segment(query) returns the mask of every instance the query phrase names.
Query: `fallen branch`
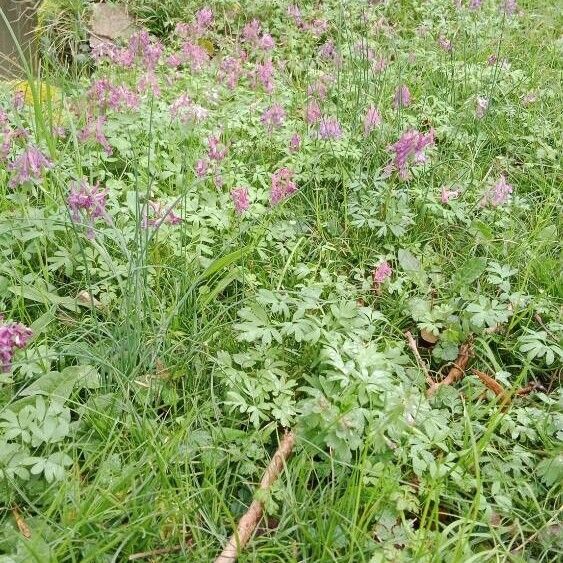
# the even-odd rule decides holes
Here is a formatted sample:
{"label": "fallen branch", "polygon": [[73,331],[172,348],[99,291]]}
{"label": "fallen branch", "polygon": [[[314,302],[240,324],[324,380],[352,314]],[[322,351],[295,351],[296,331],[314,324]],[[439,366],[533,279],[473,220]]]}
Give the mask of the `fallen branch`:
{"label": "fallen branch", "polygon": [[440,382],[434,383],[428,390],[427,395],[430,397],[434,395],[440,386],[445,385],[451,385],[455,383],[463,377],[470,357],[472,353],[472,338],[469,338],[467,342],[463,343],[460,348],[457,358],[446,377]]}
{"label": "fallen branch", "polygon": [[502,403],[506,406],[511,400],[510,395],[506,393],[506,392],[500,383],[499,383],[493,378],[487,374],[477,369],[473,369],[473,373],[482,381],[482,383],[498,397],[500,398]]}
{"label": "fallen branch", "polygon": [[431,389],[435,384],[435,382],[431,376],[426,365],[422,359],[418,350],[417,344],[410,331],[406,331],[404,334],[407,340],[408,345],[416,359],[417,363],[425,375],[426,381]]}
{"label": "fallen branch", "polygon": [[515,392],[515,395],[519,397],[525,396],[536,390],[545,391],[545,388],[540,383],[536,382],[530,382],[530,383],[523,387],[519,389]]}
{"label": "fallen branch", "polygon": [[[239,552],[244,548],[255,530],[263,513],[263,506],[261,502],[254,499],[249,508],[239,521],[237,528],[231,537],[220,555],[216,558],[215,563],[230,563],[235,562]],[[286,461],[292,453],[295,441],[295,436],[293,431],[289,431],[284,436],[277,450],[271,460],[264,474],[260,484],[259,491],[267,491],[270,487],[277,479]]]}

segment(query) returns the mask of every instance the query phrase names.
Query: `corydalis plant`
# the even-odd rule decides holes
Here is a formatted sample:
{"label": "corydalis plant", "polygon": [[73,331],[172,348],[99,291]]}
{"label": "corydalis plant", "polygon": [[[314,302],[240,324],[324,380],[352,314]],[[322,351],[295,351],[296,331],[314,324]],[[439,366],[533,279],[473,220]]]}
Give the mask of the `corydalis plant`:
{"label": "corydalis plant", "polygon": [[5,322],[4,317],[0,314],[0,372],[7,372],[11,371],[13,358],[16,349],[21,349],[25,347],[32,335],[32,330],[20,323],[10,322]]}
{"label": "corydalis plant", "polygon": [[53,167],[53,163],[34,145],[29,145],[13,162],[8,165],[8,170],[13,173],[8,185],[13,188],[32,180],[41,180],[43,173]]}
{"label": "corydalis plant", "polygon": [[393,161],[386,167],[386,174],[390,175],[393,170],[396,170],[401,180],[406,180],[410,178],[409,163],[420,164],[427,162],[427,157],[425,154],[425,149],[434,145],[434,130],[432,129],[427,133],[421,133],[415,130],[411,130],[404,133],[398,141],[388,147],[388,150],[394,154]]}
{"label": "corydalis plant", "polygon": [[106,205],[107,190],[100,190],[99,184],[90,185],[86,179],[81,180],[72,182],[70,186],[70,192],[67,201],[71,214],[72,221],[78,224],[85,223],[87,227],[87,237],[91,239],[95,236],[93,226],[96,219],[101,218],[107,218]]}

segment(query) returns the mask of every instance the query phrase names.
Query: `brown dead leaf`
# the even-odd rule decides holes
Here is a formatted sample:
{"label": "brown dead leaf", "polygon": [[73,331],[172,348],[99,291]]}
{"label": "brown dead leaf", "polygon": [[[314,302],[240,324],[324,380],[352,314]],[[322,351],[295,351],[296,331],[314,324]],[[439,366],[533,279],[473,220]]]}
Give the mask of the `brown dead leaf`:
{"label": "brown dead leaf", "polygon": [[31,531],[18,509],[15,506],[12,510],[12,513],[19,531],[20,531],[21,535],[27,539],[31,538]]}
{"label": "brown dead leaf", "polygon": [[97,309],[102,309],[103,307],[102,303],[94,297],[86,290],[81,290],[77,295],[76,300],[78,304],[90,307],[92,306]]}

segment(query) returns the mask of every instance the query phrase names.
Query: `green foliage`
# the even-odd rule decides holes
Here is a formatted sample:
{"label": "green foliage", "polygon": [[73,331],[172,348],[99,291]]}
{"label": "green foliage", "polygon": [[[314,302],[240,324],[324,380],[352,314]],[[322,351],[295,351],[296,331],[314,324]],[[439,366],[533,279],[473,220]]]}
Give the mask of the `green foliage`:
{"label": "green foliage", "polygon": [[[45,55],[69,54],[93,74],[84,78],[47,64],[48,79],[61,90],[60,116],[35,92],[33,103],[16,110],[9,85],[0,88],[1,142],[10,141],[0,172],[0,321],[30,325],[33,335],[25,349],[14,348],[13,367],[0,375],[0,502],[0,561],[122,561],[135,553],[182,545],[170,560],[211,561],[253,498],[263,501],[267,516],[240,559],[298,561],[556,561],[563,551],[560,538],[563,417],[560,378],[562,326],[560,322],[560,149],[558,91],[559,44],[554,8],[546,3],[522,4],[523,13],[506,17],[491,0],[475,11],[444,0],[422,2],[300,2],[302,25],[287,13],[289,2],[258,0],[210,2],[215,23],[195,42],[211,56],[202,69],[170,68],[165,58],[182,51],[185,40],[173,32],[177,23],[190,23],[201,2],[129,0],[128,7],[162,41],[163,55],[153,74],[161,93],[142,86],[153,77],[144,65],[92,60],[84,49],[87,2],[59,0],[57,10],[45,11]],[[413,154],[408,180],[389,168],[392,144],[410,128],[426,133],[432,126],[437,141],[425,160]],[[274,488],[255,494],[255,489],[285,427],[297,433],[296,450]],[[430,376],[440,382],[456,362],[462,343],[473,342],[466,377],[428,397],[426,375],[404,339],[410,330]],[[12,187],[14,161],[33,142],[54,162],[42,176]],[[71,185],[82,179],[104,191],[105,212],[95,218],[70,207]],[[316,95],[324,116],[338,117],[343,136],[329,141],[319,138],[318,124],[304,122],[305,106]],[[284,166],[295,172],[296,194],[275,206],[270,201],[272,174]],[[104,80],[129,90],[139,102],[115,110],[97,98]],[[274,39],[276,48],[265,52],[239,36],[254,17]],[[505,203],[488,206],[484,197],[503,173],[514,188]],[[236,89],[218,78],[241,48],[246,51]],[[273,92],[256,85],[256,65],[271,58],[276,72]],[[473,366],[498,381],[512,400],[500,401],[471,373]],[[110,152],[85,131],[88,115],[101,117]],[[267,130],[260,118],[275,102],[285,109],[282,127]],[[184,94],[204,118],[178,118],[172,107]],[[397,110],[391,103],[397,86],[406,83],[412,92],[412,105]],[[223,160],[208,158],[210,135],[218,135],[229,151]],[[363,119],[371,104],[381,112],[381,124],[365,135]],[[248,188],[249,209],[236,214],[231,189]],[[482,119],[475,117],[476,96],[487,96],[490,105]],[[205,175],[194,172],[199,159],[208,159],[211,171]],[[391,272],[382,282],[372,274],[383,263]],[[287,148],[294,132],[302,137],[299,151]],[[439,48],[440,36],[452,40],[452,53]]]}

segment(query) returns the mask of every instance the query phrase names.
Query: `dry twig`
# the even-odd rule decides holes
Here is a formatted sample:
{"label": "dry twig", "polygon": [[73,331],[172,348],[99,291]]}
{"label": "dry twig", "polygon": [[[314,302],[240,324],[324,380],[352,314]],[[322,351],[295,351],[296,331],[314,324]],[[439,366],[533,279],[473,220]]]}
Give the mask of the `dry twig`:
{"label": "dry twig", "polygon": [[472,339],[470,338],[467,342],[463,343],[460,348],[457,358],[446,377],[441,382],[437,382],[428,389],[427,395],[430,397],[434,395],[440,386],[445,385],[451,385],[455,383],[464,376],[465,370],[472,352]]}
{"label": "dry twig", "polygon": [[410,331],[406,331],[404,334],[407,340],[408,345],[416,359],[417,363],[425,375],[426,381],[431,389],[436,384],[430,374],[426,365],[422,359],[418,350],[416,342]]}
{"label": "dry twig", "polygon": [[[235,562],[239,552],[243,549],[246,544],[255,530],[263,512],[263,507],[261,502],[254,499],[249,508],[239,521],[237,528],[231,537],[220,555],[216,558],[215,563],[230,563]],[[271,460],[264,474],[260,484],[259,490],[264,491],[268,490],[278,477],[286,461],[291,454],[295,443],[295,436],[293,431],[289,431],[284,436],[277,450]]]}
{"label": "dry twig", "polygon": [[506,404],[510,403],[511,399],[509,394],[507,394],[503,387],[493,378],[487,374],[477,369],[473,369],[473,373],[481,380],[483,384],[497,396],[500,398],[502,403],[506,405]]}

